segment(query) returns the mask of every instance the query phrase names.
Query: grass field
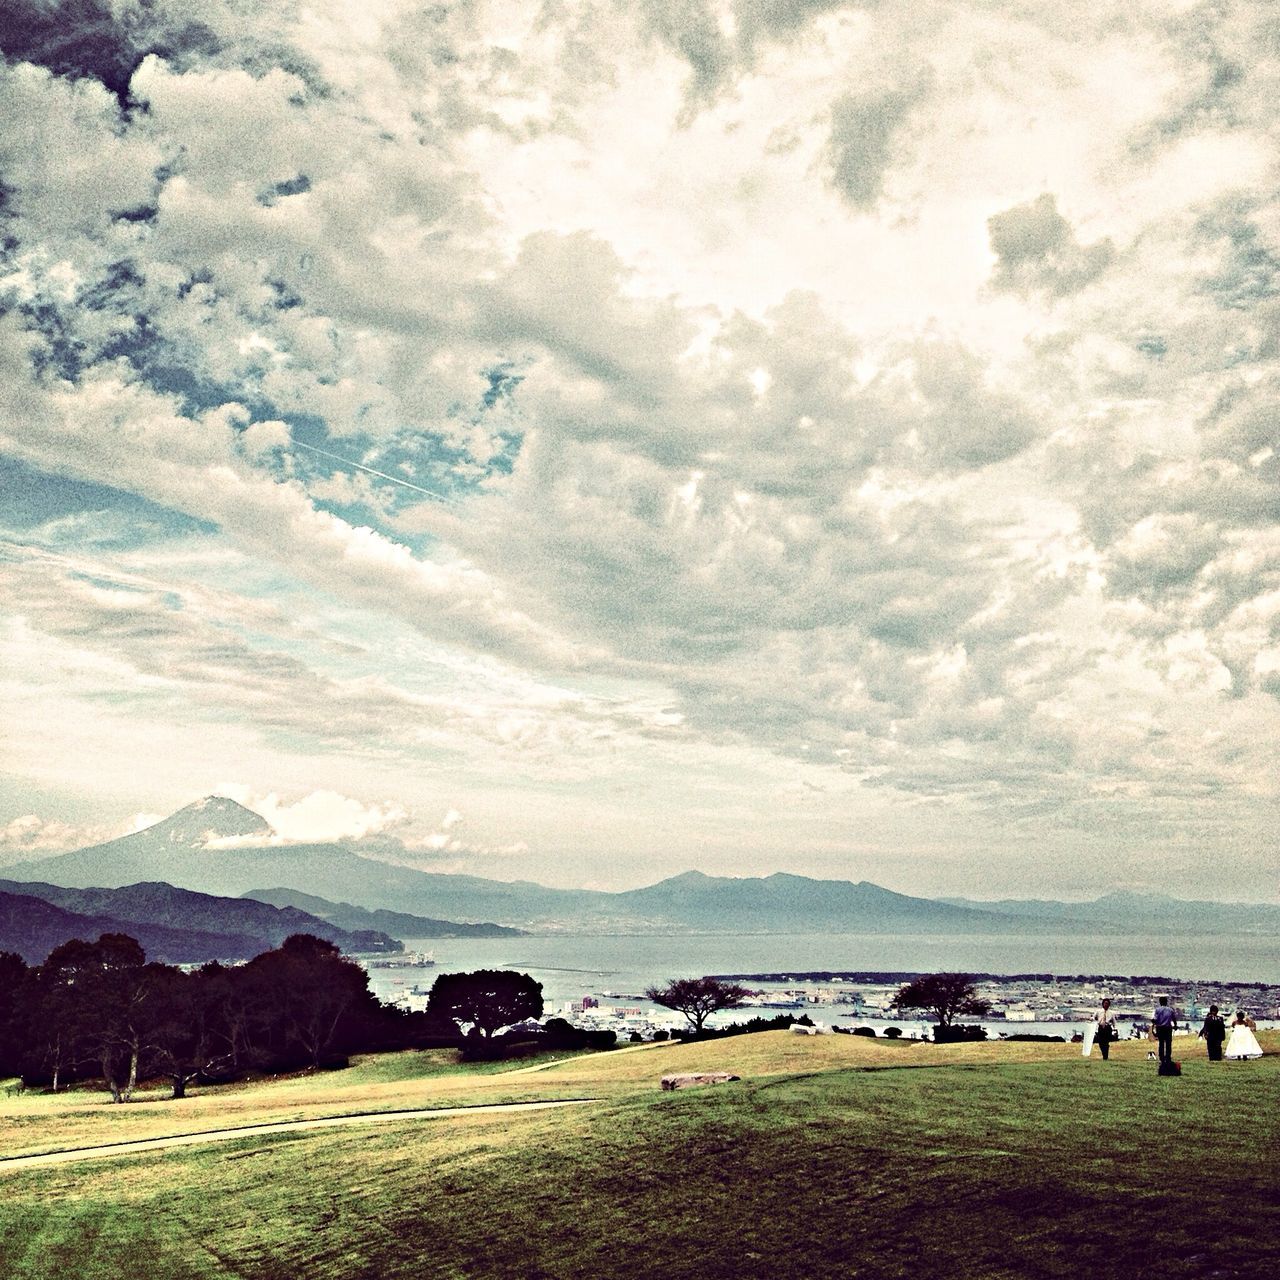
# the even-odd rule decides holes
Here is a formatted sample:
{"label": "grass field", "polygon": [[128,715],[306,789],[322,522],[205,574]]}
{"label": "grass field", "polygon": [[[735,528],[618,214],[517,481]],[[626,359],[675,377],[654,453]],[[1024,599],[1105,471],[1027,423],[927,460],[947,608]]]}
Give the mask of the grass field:
{"label": "grass field", "polygon": [[[696,1045],[578,1057],[540,1071],[457,1068],[444,1053],[365,1058],[348,1071],[203,1092],[184,1102],[107,1106],[96,1095],[0,1097],[0,1151],[8,1154],[284,1118],[520,1099],[593,1096],[601,1101],[566,1111],[474,1116],[269,1136],[29,1171],[0,1170],[0,1276],[13,1280],[380,1279],[398,1277],[766,1277],[1261,1277],[1280,1276],[1280,1035],[1263,1034],[1268,1056],[1258,1062],[1209,1064],[1198,1047],[1187,1048],[1182,1079],[1158,1079],[1142,1045],[1120,1045],[1109,1064],[1060,1044],[942,1046],[768,1033]],[[661,1073],[697,1068],[736,1070],[743,1082],[671,1095],[656,1088]]]}

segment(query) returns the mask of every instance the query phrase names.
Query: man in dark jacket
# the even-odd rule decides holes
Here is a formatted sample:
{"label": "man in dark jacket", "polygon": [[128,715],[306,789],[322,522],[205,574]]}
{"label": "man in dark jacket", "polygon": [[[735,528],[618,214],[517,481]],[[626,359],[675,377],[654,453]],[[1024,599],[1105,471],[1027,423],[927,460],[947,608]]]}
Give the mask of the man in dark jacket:
{"label": "man in dark jacket", "polygon": [[1168,996],[1160,996],[1158,1007],[1154,1010],[1153,1025],[1158,1045],[1158,1056],[1161,1063],[1172,1062],[1172,1042],[1174,1025],[1176,1020],[1174,1010],[1168,1006]]}
{"label": "man in dark jacket", "polygon": [[1206,1043],[1209,1061],[1221,1061],[1223,1057],[1223,1046],[1227,1033],[1224,1019],[1219,1013],[1217,1005],[1211,1005],[1207,1016],[1199,1033]]}

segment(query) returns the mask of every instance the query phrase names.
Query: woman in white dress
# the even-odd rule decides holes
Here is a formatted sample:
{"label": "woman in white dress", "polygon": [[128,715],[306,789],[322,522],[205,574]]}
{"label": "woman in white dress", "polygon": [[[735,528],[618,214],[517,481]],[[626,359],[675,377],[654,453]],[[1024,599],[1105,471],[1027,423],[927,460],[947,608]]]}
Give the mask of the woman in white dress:
{"label": "woman in white dress", "polygon": [[1243,1010],[1238,1010],[1236,1017],[1232,1022],[1230,1036],[1224,1049],[1224,1056],[1228,1059],[1243,1059],[1261,1057],[1262,1051],[1254,1033],[1257,1025]]}

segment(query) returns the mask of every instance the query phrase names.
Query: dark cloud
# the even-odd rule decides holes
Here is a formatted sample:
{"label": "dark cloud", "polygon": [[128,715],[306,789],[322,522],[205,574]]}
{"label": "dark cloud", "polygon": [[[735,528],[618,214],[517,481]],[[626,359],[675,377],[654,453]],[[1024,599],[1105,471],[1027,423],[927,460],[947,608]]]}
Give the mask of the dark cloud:
{"label": "dark cloud", "polygon": [[824,0],[736,0],[734,11],[740,40],[746,50],[751,51],[761,37],[784,41],[793,38],[805,30],[820,16],[843,8],[856,7],[870,7],[872,0]]}
{"label": "dark cloud", "polygon": [[687,0],[650,0],[638,9],[645,25],[651,34],[688,62],[691,74],[687,95],[692,104],[712,99],[728,81],[734,68],[733,53],[707,0],[691,3]]}
{"label": "dark cloud", "polygon": [[1269,242],[1247,210],[1235,204],[1206,216],[1198,225],[1196,239],[1200,244],[1217,250],[1219,257],[1218,267],[1202,280],[1202,288],[1220,306],[1226,309],[1242,311],[1280,296],[1280,253]]}
{"label": "dark cloud", "polygon": [[1106,238],[1086,247],[1077,242],[1070,222],[1058,211],[1054,195],[1045,192],[1034,201],[1011,208],[987,219],[991,248],[998,258],[992,281],[998,289],[1024,293],[1042,291],[1054,297],[1063,297],[1077,292],[1099,276],[1113,262],[1115,251],[1112,242]]}
{"label": "dark cloud", "polygon": [[131,10],[128,18],[116,18],[108,5],[91,0],[0,0],[0,50],[8,60],[29,62],[71,79],[90,77],[101,82],[125,106],[133,73],[148,54],[155,53],[167,57],[189,53],[209,55],[218,49],[218,39],[204,23],[183,20],[172,25],[160,22],[151,8],[143,6]]}
{"label": "dark cloud", "polygon": [[919,72],[907,84],[882,92],[848,94],[838,99],[832,107],[828,152],[834,186],[854,208],[863,211],[871,210],[880,198],[887,173],[896,160],[895,145],[914,108],[927,97],[931,86],[931,76],[926,72]]}

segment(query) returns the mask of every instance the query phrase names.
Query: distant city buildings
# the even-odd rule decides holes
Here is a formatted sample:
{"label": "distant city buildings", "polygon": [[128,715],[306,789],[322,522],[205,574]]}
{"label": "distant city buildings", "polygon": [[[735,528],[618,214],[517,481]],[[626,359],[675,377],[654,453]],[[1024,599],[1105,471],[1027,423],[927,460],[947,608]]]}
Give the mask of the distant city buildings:
{"label": "distant city buildings", "polygon": [[[1159,996],[1168,996],[1180,1023],[1196,1031],[1212,1003],[1230,1016],[1241,1007],[1261,1022],[1280,1019],[1280,985],[1251,984],[1090,975],[1068,976],[1031,975],[1000,977],[986,975],[975,982],[980,995],[991,1005],[990,1013],[980,1020],[992,1035],[1039,1033],[1069,1036],[1092,1020],[1105,996],[1125,1035],[1142,1035]],[[898,1023],[908,1038],[928,1034],[929,1017],[920,1012],[900,1013],[891,1007],[901,981],[863,981],[856,974],[772,975],[768,978],[733,977],[753,991],[741,1008],[712,1015],[710,1027],[786,1013],[817,1017],[844,1030],[867,1025],[880,1032]],[[682,1014],[648,1003],[640,995],[601,991],[558,1002],[546,1011],[585,1029],[613,1030],[622,1038],[651,1039],[656,1033],[682,1030],[688,1025]],[[415,966],[384,957],[366,964],[384,999],[411,1011],[426,1007],[431,982]],[[398,977],[389,971],[400,968],[411,970]]]}

